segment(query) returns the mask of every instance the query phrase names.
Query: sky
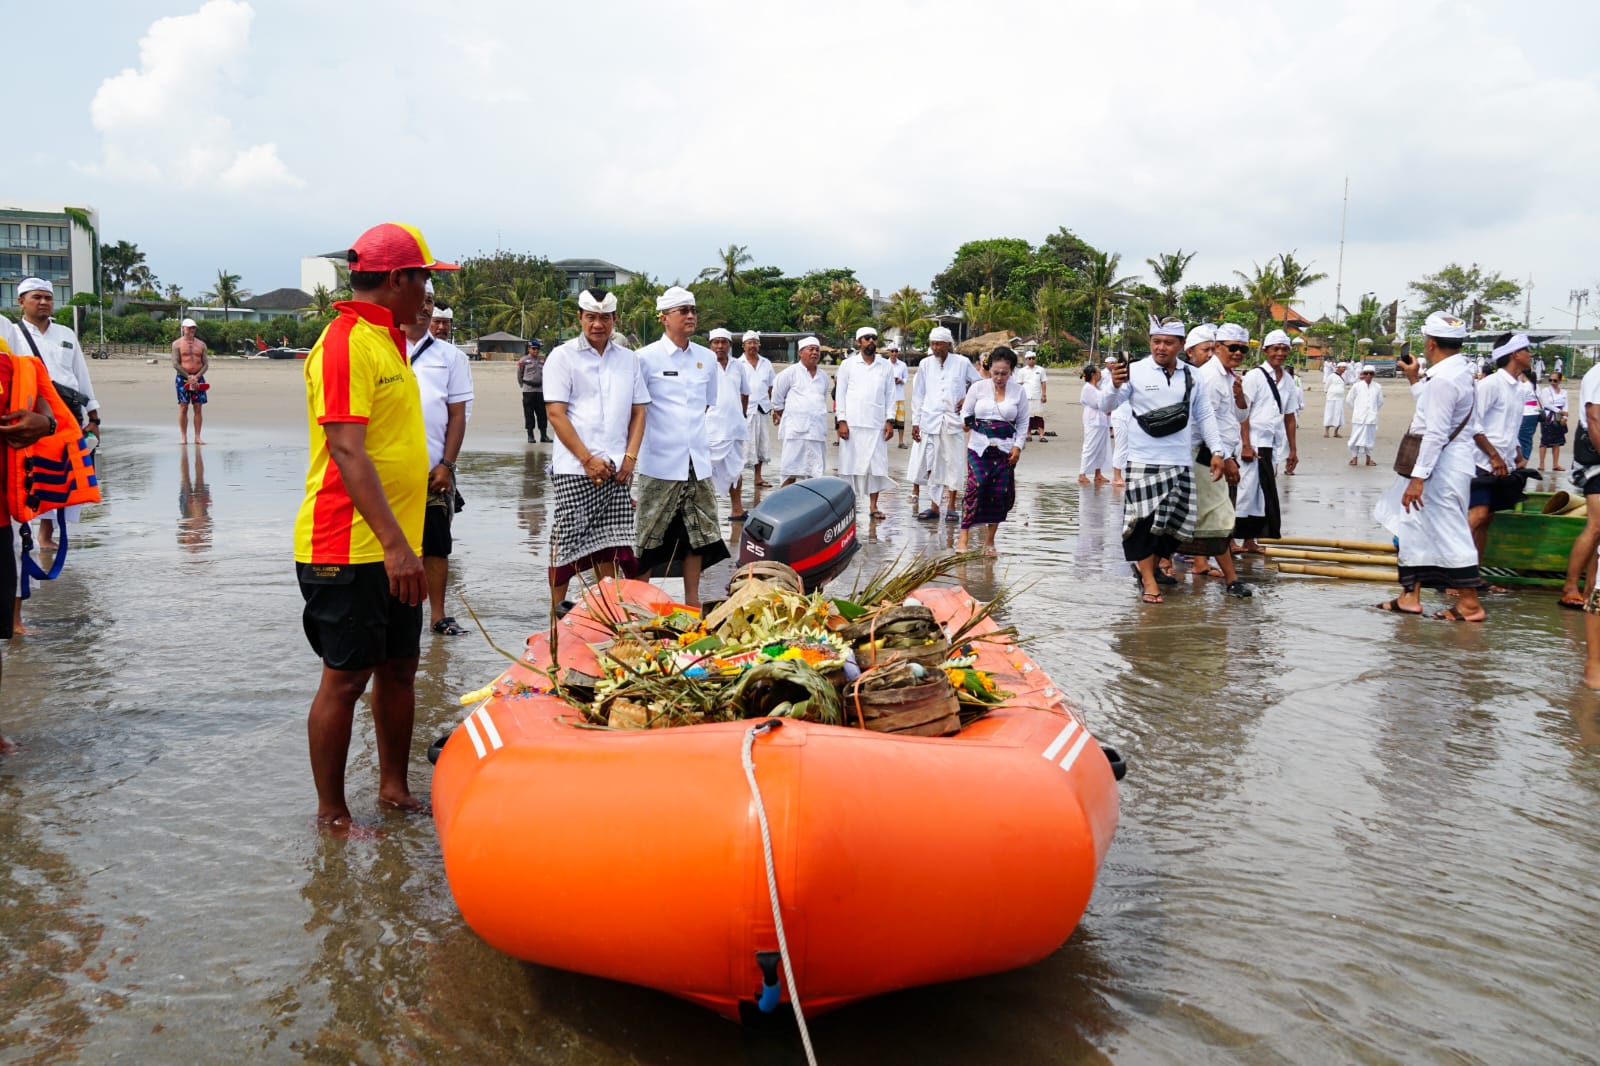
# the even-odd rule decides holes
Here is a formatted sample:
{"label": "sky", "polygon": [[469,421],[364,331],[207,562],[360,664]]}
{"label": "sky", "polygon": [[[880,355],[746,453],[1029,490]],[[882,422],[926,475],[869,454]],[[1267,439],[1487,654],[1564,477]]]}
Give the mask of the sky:
{"label": "sky", "polygon": [[558,6],[510,0],[304,2],[300,0],[125,0],[79,7],[69,50],[14,48],[7,57],[12,83],[41,89],[50,109],[15,127],[6,195],[96,207],[104,240],[136,242],[159,277],[198,294],[225,268],[256,293],[299,284],[299,257],[345,247],[370,224],[391,219],[418,224],[441,258],[504,250],[607,260],[667,281],[691,279],[731,242],[788,273],[850,265],[869,288],[927,287],[962,242],[997,236],[1040,240],[1063,225],[1151,281],[1148,256],[1197,250],[1185,281],[1214,283],[1290,249],[1330,277],[1305,293],[1304,311],[1333,314],[1345,180],[1350,188],[1341,298],[1353,310],[1364,292],[1404,298],[1406,282],[1458,260],[1533,282],[1533,325],[1572,326],[1571,290],[1591,289],[1582,324],[1600,324],[1600,137],[1599,4],[1550,0],[1430,0],[1017,2],[693,0]]}

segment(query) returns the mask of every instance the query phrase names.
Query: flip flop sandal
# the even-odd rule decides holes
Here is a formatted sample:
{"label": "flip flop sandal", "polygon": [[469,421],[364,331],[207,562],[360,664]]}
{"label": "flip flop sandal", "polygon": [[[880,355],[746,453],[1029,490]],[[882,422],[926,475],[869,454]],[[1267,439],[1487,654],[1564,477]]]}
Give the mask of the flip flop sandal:
{"label": "flip flop sandal", "polygon": [[451,636],[466,634],[466,630],[460,626],[453,617],[446,617],[431,625],[432,633]]}
{"label": "flip flop sandal", "polygon": [[869,517],[874,520],[884,520],[888,517],[886,513],[879,511],[871,511]]}
{"label": "flip flop sandal", "polygon": [[1143,604],[1160,604],[1164,603],[1163,597],[1159,594],[1141,593],[1141,600]]}
{"label": "flip flop sandal", "polygon": [[1392,599],[1373,606],[1377,609],[1387,612],[1417,617],[1423,616],[1422,610],[1412,611],[1401,608],[1398,604],[1398,600]]}
{"label": "flip flop sandal", "polygon": [[1253,598],[1253,588],[1249,585],[1236,579],[1225,587],[1228,594],[1237,598]]}
{"label": "flip flop sandal", "polygon": [[729,516],[729,523],[741,523],[745,521],[747,516],[746,512],[741,512],[737,514]]}
{"label": "flip flop sandal", "polygon": [[1581,597],[1576,600],[1571,600],[1564,598],[1557,601],[1559,607],[1563,609],[1582,611],[1585,606],[1585,600]]}
{"label": "flip flop sandal", "polygon": [[954,512],[950,512],[945,515],[945,522],[960,522],[960,516]]}
{"label": "flip flop sandal", "polygon": [[1455,608],[1451,607],[1432,615],[1432,619],[1454,622],[1463,622],[1480,623],[1484,622],[1485,618],[1468,619]]}
{"label": "flip flop sandal", "polygon": [[915,517],[920,521],[938,521],[940,517],[940,513],[936,510],[930,508],[917,513]]}
{"label": "flip flop sandal", "polygon": [[1170,574],[1157,570],[1154,576],[1157,584],[1163,586],[1175,586],[1179,584],[1179,580]]}

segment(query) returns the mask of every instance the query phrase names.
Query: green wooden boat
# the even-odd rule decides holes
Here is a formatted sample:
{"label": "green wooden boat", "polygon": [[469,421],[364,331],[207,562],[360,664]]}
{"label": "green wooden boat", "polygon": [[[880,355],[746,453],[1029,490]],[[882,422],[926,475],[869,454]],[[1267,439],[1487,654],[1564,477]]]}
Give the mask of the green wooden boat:
{"label": "green wooden boat", "polygon": [[1482,565],[1485,578],[1504,584],[1544,587],[1560,587],[1564,581],[1568,558],[1573,544],[1587,521],[1584,515],[1544,515],[1541,510],[1555,493],[1531,493],[1514,509],[1496,513],[1489,529]]}

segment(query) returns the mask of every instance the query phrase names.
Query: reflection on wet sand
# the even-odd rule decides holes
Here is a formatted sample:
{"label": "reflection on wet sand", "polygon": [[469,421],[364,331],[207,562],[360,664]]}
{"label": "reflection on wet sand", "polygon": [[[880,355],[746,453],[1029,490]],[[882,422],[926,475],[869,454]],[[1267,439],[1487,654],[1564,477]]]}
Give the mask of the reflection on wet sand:
{"label": "reflection on wet sand", "polygon": [[212,539],[211,490],[206,481],[203,449],[196,448],[193,453],[193,476],[191,478],[190,449],[184,447],[180,453],[180,484],[178,498],[180,518],[177,529],[177,538],[179,546],[193,553],[203,552],[210,548]]}
{"label": "reflection on wet sand", "polygon": [[43,846],[18,809],[23,794],[11,780],[0,776],[0,841],[4,841],[4,858],[0,868],[0,1008],[0,1058],[36,1063],[69,1062],[82,1053],[97,1012],[122,1005],[123,997],[108,991],[97,995],[92,984],[104,978],[104,964],[97,968],[91,965],[105,928],[83,911],[84,882],[68,856]]}

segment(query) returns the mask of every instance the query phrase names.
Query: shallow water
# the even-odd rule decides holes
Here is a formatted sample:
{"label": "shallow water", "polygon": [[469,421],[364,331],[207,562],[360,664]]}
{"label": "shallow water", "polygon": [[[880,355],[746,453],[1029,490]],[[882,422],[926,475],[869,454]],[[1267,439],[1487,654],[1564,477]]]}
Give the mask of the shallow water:
{"label": "shallow water", "polygon": [[[1025,971],[889,996],[812,1022],[823,1062],[1345,1061],[1556,1062],[1592,1060],[1599,951],[1600,703],[1580,690],[1582,618],[1533,593],[1490,598],[1491,623],[1472,627],[1394,618],[1364,608],[1386,589],[1256,572],[1257,598],[1231,602],[1214,582],[1171,591],[1164,606],[1140,606],[1119,553],[1119,496],[1038,471],[1025,477],[999,565],[971,567],[965,581],[981,597],[1004,581],[1027,585],[1008,619],[1037,638],[1031,653],[1085,709],[1090,727],[1129,758],[1121,826],[1082,927],[1057,955]],[[288,535],[305,467],[300,435],[255,432],[181,456],[165,435],[126,433],[103,457],[108,502],[87,514],[65,575],[27,606],[28,635],[6,647],[2,727],[26,748],[0,761],[0,1061],[530,1061],[562,1063],[800,1061],[798,1042],[783,1026],[746,1030],[660,994],[514,962],[481,944],[454,912],[430,819],[377,814],[370,724],[357,732],[349,775],[352,806],[377,839],[339,842],[315,833],[303,722],[318,668],[300,633]],[[515,649],[546,608],[541,571],[550,526],[539,455],[518,451],[465,457],[452,581],[502,646]],[[426,743],[459,718],[456,697],[495,676],[502,660],[478,635],[424,641],[412,786],[427,788]],[[1285,479],[1291,531],[1376,539],[1366,512],[1385,479],[1336,473]],[[952,536],[908,520],[901,502],[866,539],[866,566]],[[574,905],[618,905],[627,886],[573,885]],[[1049,906],[1016,897],[974,905]]]}

